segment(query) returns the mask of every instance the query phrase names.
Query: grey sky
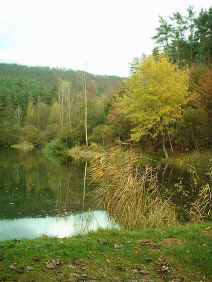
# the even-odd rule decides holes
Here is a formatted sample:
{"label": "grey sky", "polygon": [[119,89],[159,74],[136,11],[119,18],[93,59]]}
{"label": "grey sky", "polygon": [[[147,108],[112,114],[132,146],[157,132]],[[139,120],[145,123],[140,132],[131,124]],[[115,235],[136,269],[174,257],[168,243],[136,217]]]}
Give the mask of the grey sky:
{"label": "grey sky", "polygon": [[173,12],[178,11],[184,13],[190,4],[198,10],[201,8],[208,8],[212,6],[212,2],[208,0],[189,0],[167,1],[148,0],[144,1],[140,0],[33,0],[0,0],[1,7],[0,14],[0,61],[13,62],[29,65],[53,66],[77,69],[84,69],[91,73],[117,75],[124,76],[128,75],[129,69],[129,65],[132,61],[134,57],[139,57],[143,53],[150,54],[153,47],[153,40],[150,38],[155,34],[155,30],[158,25],[158,19],[159,15],[166,17],[171,16]]}

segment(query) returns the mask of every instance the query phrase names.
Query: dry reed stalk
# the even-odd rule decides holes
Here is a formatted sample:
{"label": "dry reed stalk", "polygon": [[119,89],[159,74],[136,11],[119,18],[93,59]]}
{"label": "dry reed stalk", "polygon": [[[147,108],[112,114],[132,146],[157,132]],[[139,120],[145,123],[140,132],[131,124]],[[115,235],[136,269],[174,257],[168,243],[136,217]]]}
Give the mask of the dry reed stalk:
{"label": "dry reed stalk", "polygon": [[202,186],[197,199],[194,203],[193,202],[189,211],[189,214],[191,221],[198,222],[200,222],[211,215],[211,207],[210,209],[212,198],[212,192],[209,184]]}
{"label": "dry reed stalk", "polygon": [[155,226],[167,224],[176,220],[175,207],[167,200],[161,198],[157,183],[157,171],[149,166],[141,171],[140,164],[140,158],[136,153],[116,151],[111,154],[105,153],[101,158],[97,159],[91,163],[90,173],[94,181],[99,183],[100,185],[97,191],[97,198],[99,205],[104,207],[113,218],[119,223],[130,229],[141,228],[148,226]]}

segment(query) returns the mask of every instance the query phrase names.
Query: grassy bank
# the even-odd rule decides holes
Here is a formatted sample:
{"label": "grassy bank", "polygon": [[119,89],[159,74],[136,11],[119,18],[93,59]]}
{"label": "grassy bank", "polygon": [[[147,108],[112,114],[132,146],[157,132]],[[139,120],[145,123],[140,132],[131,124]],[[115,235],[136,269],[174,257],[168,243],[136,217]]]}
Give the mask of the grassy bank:
{"label": "grassy bank", "polygon": [[208,223],[173,226],[160,229],[145,229],[141,231],[127,231],[123,230],[119,231],[105,231],[101,230],[95,233],[90,233],[86,235],[62,239],[50,238],[45,237],[33,240],[16,240],[0,242],[0,281],[158,281],[212,281],[212,222]]}

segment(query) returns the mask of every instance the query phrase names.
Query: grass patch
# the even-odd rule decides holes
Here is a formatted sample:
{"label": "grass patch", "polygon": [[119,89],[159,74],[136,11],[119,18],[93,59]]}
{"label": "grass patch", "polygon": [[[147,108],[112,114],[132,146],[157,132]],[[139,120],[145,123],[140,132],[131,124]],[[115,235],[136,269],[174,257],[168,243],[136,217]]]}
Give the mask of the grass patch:
{"label": "grass patch", "polygon": [[17,149],[25,152],[30,151],[34,149],[34,145],[30,143],[27,142],[23,142],[23,143],[11,145],[11,148]]}
{"label": "grass patch", "polygon": [[[212,222],[208,223],[183,225],[174,225],[157,229],[145,229],[140,231],[112,230],[101,230],[84,235],[68,238],[61,239],[44,237],[33,240],[20,240],[4,241],[0,242],[0,281],[28,281],[30,280],[41,281],[130,281],[134,280],[145,281],[153,280],[160,281],[171,281],[178,278],[176,281],[212,281],[212,231]],[[174,242],[171,244],[165,244],[170,241]]]}
{"label": "grass patch", "polygon": [[70,157],[71,157],[76,160],[87,161],[89,161],[97,158],[101,156],[101,149],[93,148],[92,146],[88,147],[84,146],[75,146],[67,151],[67,155]]}

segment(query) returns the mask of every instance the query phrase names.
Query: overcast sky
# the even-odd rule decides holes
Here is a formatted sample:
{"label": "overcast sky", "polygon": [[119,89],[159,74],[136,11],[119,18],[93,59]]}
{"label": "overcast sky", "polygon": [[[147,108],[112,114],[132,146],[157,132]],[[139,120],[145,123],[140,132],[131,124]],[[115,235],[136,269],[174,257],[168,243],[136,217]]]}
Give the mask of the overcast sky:
{"label": "overcast sky", "polygon": [[48,66],[70,68],[75,70],[82,69],[95,74],[101,74],[127,76],[129,72],[129,65],[132,61],[134,57],[140,57],[142,53],[150,54],[153,48],[153,40],[150,38],[155,34],[155,30],[158,25],[158,19],[160,15],[166,18],[172,15],[172,13],[177,11],[185,13],[189,5],[194,6],[196,10],[203,8],[207,9],[212,6],[211,0],[178,0],[176,1],[152,0],[53,0],[0,0],[0,62],[14,62],[22,64],[31,65]]}

